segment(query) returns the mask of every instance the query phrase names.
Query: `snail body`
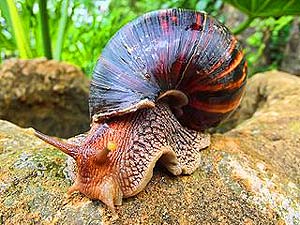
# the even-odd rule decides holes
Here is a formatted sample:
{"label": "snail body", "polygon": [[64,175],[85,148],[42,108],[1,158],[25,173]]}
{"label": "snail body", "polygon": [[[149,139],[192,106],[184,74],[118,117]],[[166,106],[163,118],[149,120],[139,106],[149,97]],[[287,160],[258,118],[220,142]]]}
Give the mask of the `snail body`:
{"label": "snail body", "polygon": [[70,188],[70,192],[79,191],[91,198],[100,200],[111,208],[122,203],[122,198],[133,196],[142,190],[152,177],[153,168],[158,160],[174,175],[191,174],[198,168],[201,149],[206,148],[210,142],[209,135],[201,132],[207,128],[217,125],[236,109],[241,99],[246,82],[247,65],[242,52],[237,41],[230,33],[226,27],[213,18],[204,13],[189,10],[177,9],[168,9],[148,13],[121,28],[109,42],[103,51],[95,67],[91,83],[89,104],[92,123],[91,128],[86,138],[79,144],[70,143],[50,137],[36,131],[36,135],[45,141],[55,146],[76,160],[78,171],[74,185]]}

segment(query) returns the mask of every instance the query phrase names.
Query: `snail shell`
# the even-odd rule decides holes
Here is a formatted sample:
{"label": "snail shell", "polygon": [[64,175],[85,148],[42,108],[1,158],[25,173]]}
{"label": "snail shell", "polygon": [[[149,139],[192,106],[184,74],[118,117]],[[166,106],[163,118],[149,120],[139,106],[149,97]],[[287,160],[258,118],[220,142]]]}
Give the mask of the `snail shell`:
{"label": "snail shell", "polygon": [[158,99],[168,95],[179,96],[174,106],[178,104],[181,109],[178,119],[183,125],[196,130],[200,130],[217,125],[233,111],[239,104],[246,82],[247,64],[238,42],[226,27],[213,18],[204,13],[181,9],[169,9],[147,13],[120,29],[109,42],[103,51],[94,70],[90,90],[90,97],[89,101],[91,117],[96,120],[123,114],[142,108],[154,107]]}

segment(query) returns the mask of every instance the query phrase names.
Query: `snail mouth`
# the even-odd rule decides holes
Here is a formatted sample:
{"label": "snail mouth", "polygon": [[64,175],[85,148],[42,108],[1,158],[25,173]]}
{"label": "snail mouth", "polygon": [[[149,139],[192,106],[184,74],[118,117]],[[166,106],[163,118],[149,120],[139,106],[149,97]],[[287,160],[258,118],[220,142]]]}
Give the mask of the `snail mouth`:
{"label": "snail mouth", "polygon": [[169,90],[159,95],[157,101],[165,102],[169,105],[176,117],[180,117],[183,114],[182,107],[186,106],[189,102],[189,100],[186,94],[179,90],[178,90],[172,89],[174,90]]}
{"label": "snail mouth", "polygon": [[101,201],[106,205],[114,212],[115,210],[115,205],[121,205],[122,203],[123,194],[121,188],[117,179],[113,174],[111,174],[103,176],[99,182],[92,182],[96,180],[91,179],[87,180],[89,182],[86,182],[82,183],[77,180],[68,190],[68,194],[72,194],[73,192],[77,192],[77,191],[82,193],[86,196],[92,199],[100,200]]}

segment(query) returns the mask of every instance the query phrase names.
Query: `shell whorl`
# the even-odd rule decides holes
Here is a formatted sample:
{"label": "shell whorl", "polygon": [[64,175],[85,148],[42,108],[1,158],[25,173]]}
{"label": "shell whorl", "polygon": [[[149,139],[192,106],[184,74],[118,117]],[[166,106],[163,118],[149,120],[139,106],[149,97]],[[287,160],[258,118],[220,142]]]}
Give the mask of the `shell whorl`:
{"label": "shell whorl", "polygon": [[134,111],[142,107],[153,107],[157,98],[166,91],[175,89],[184,93],[188,98],[188,104],[182,107],[182,114],[178,119],[182,124],[194,129],[198,130],[217,125],[233,111],[238,106],[246,84],[247,64],[238,42],[226,27],[213,18],[204,13],[181,9],[168,9],[148,13],[127,24],[117,32],[104,49],[95,67],[91,83],[89,104],[91,116],[95,119],[102,119]]}

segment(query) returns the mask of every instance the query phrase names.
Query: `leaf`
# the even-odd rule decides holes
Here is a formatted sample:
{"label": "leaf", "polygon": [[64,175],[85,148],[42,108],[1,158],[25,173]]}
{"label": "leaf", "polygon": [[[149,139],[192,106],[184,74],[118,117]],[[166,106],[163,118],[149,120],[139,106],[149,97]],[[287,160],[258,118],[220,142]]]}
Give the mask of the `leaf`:
{"label": "leaf", "polygon": [[61,54],[63,46],[64,38],[68,21],[68,14],[69,0],[63,0],[62,2],[61,13],[61,17],[59,21],[58,31],[58,35],[56,44],[54,52],[54,59],[59,60],[61,60]]}
{"label": "leaf", "polygon": [[0,29],[0,41],[1,45],[0,46],[0,51],[1,49],[1,48],[5,48],[7,50],[14,50],[15,48],[15,46],[12,40],[8,40],[2,33]]}
{"label": "leaf", "polygon": [[29,46],[29,42],[26,37],[25,33],[24,26],[20,17],[14,1],[12,0],[6,0],[6,4],[2,6],[7,9],[6,13],[8,17],[7,20],[11,22],[12,29],[14,34],[14,36],[20,55],[21,58],[30,58],[31,56],[31,52]]}
{"label": "leaf", "polygon": [[249,16],[253,18],[258,17],[267,17],[272,16],[277,17],[287,15],[300,15],[300,1],[298,0],[247,0],[243,1],[237,0],[226,0],[224,1],[232,5]]}
{"label": "leaf", "polygon": [[7,28],[7,27],[11,28],[12,26],[10,15],[8,10],[8,6],[6,0],[1,1],[1,0],[0,1],[0,17],[3,17],[4,18],[7,25],[6,29],[8,29],[11,33],[12,31]]}
{"label": "leaf", "polygon": [[44,52],[44,56],[48,59],[52,59],[51,43],[49,27],[48,20],[47,4],[47,0],[39,0],[39,11],[41,27],[42,37],[43,48]]}

